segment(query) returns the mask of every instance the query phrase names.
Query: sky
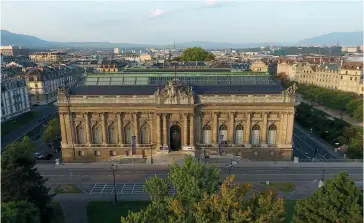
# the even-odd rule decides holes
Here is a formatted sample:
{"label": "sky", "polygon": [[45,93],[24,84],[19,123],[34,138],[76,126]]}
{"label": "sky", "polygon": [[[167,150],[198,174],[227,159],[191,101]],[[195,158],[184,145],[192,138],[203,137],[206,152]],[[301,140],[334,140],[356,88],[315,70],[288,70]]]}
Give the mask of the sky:
{"label": "sky", "polygon": [[240,43],[281,42],[296,42],[300,40],[332,32],[350,32],[363,30],[363,4],[361,0],[353,1],[297,1],[293,0],[277,1],[252,1],[242,0],[238,1],[218,0],[174,1],[143,1],[139,0],[127,1],[51,1],[1,0],[1,28],[15,33],[31,35],[48,41],[75,42],[81,41],[85,42],[100,41],[119,43],[160,44],[172,44],[174,40],[178,42],[202,41]]}

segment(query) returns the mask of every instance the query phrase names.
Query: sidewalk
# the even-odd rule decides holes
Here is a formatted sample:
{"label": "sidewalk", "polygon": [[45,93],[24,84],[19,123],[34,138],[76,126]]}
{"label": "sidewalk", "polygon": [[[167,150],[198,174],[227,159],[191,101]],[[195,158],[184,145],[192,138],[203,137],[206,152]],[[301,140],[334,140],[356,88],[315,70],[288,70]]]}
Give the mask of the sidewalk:
{"label": "sidewalk", "polygon": [[[243,167],[252,168],[256,167],[267,168],[275,167],[278,168],[282,167],[291,168],[363,168],[363,162],[310,162],[294,163],[293,161],[267,162],[262,162],[238,161],[235,167]],[[62,169],[109,169],[111,164],[105,163],[90,163],[86,164],[82,163],[67,163],[62,165],[44,164],[38,164],[35,166],[39,169],[47,169],[51,168]],[[168,165],[146,164],[133,164],[135,165],[127,164],[120,164],[119,166],[125,169],[141,168],[150,169],[155,168],[159,168],[166,169]],[[227,157],[225,162],[214,164],[218,167],[225,167],[226,163],[230,163],[231,159]],[[211,163],[207,163],[208,165],[212,165]]]}

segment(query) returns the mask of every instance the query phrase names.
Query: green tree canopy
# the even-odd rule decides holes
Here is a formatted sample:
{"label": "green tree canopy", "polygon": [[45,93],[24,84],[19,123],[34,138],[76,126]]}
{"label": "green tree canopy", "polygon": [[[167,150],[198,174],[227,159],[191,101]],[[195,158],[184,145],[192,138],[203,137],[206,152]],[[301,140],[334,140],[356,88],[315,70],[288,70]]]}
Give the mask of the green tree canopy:
{"label": "green tree canopy", "polygon": [[60,123],[58,118],[52,118],[48,123],[44,132],[43,139],[44,142],[49,143],[56,142],[54,141],[60,140],[60,136],[61,132],[60,127]]}
{"label": "green tree canopy", "polygon": [[33,204],[29,202],[25,201],[21,201],[17,202],[12,201],[10,202],[2,203],[1,206],[1,222],[4,223],[39,223],[40,221],[39,209]]}
{"label": "green tree canopy", "polygon": [[293,218],[293,223],[315,223],[319,222],[332,223],[350,223],[361,223],[363,220],[363,213],[362,194],[359,188],[355,186],[355,182],[351,180],[346,172],[341,172],[335,175],[334,179],[329,179],[324,182],[324,186],[320,188],[312,195],[297,201],[295,208],[296,212]]}
{"label": "green tree canopy", "polygon": [[[283,206],[283,202],[281,198],[277,199],[276,195],[273,191],[268,191],[251,195],[251,185],[247,184],[242,184],[236,185],[233,183],[234,177],[228,177],[221,186],[219,178],[219,171],[215,166],[207,167],[201,162],[196,163],[192,156],[186,158],[184,163],[181,167],[176,164],[170,166],[170,172],[167,179],[163,179],[155,176],[147,180],[145,190],[150,193],[151,202],[146,209],[135,213],[129,212],[128,217],[121,217],[121,222],[125,223],[144,222],[151,222],[166,223],[173,222],[180,223],[189,222],[193,223],[212,222],[262,222],[265,220],[278,220],[274,222],[282,222]],[[175,195],[169,194],[168,190],[172,185],[175,189]]]}
{"label": "green tree canopy", "polygon": [[188,48],[183,51],[181,56],[180,59],[182,61],[209,61],[214,60],[215,56],[213,54],[206,51],[203,48],[199,47],[194,47],[192,48]]}
{"label": "green tree canopy", "polygon": [[27,201],[32,203],[39,209],[42,222],[49,222],[49,211],[47,205],[51,200],[51,196],[48,196],[49,190],[45,185],[46,179],[42,177],[35,167],[35,160],[31,154],[35,151],[35,147],[27,137],[25,137],[19,142],[15,142],[7,146],[1,157],[1,167],[2,173],[1,190],[2,194],[1,199],[2,202],[12,202]]}

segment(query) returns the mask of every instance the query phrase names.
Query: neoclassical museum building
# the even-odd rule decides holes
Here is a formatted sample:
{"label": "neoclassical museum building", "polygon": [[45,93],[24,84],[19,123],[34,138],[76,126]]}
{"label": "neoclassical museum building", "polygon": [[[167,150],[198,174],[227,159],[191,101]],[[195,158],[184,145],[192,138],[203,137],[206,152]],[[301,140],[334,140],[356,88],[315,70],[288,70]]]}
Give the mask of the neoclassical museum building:
{"label": "neoclassical museum building", "polygon": [[294,116],[295,92],[297,87],[293,86],[286,90],[267,75],[257,76],[187,76],[175,77],[171,76],[145,77],[137,76],[133,77],[120,74],[111,76],[98,76],[88,75],[84,80],[68,90],[60,89],[58,95],[59,114],[62,138],[62,157],[64,162],[79,161],[87,161],[116,160],[131,157],[149,157],[151,152],[156,158],[160,154],[176,151],[180,153],[193,154],[197,156],[239,156],[245,159],[258,160],[292,160],[292,139]]}

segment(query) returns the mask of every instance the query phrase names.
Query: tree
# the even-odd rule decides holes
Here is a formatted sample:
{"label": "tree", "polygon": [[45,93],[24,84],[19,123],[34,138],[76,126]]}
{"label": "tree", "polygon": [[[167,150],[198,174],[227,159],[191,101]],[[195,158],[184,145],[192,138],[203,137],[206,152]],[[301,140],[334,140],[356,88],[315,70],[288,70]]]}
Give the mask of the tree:
{"label": "tree", "polygon": [[180,59],[180,60],[185,61],[210,61],[214,59],[215,57],[213,54],[206,51],[203,48],[199,47],[195,47],[191,48],[188,48],[183,51],[181,56]]}
{"label": "tree", "polygon": [[47,126],[44,132],[43,139],[44,142],[47,143],[51,144],[53,150],[55,142],[60,140],[60,134],[61,132],[60,127],[60,123],[58,118],[54,118],[49,121]]}
{"label": "tree", "polygon": [[363,212],[362,195],[359,188],[355,186],[355,182],[351,180],[346,172],[339,172],[335,177],[324,182],[324,186],[320,188],[312,195],[297,201],[295,208],[296,212],[293,218],[293,223],[302,223],[300,222],[311,223],[324,222],[331,223],[346,223],[344,222],[357,223],[362,222],[363,216],[362,217]]}
{"label": "tree", "polygon": [[[195,162],[193,157],[190,156],[185,158],[184,164],[181,167],[176,164],[170,166],[170,172],[167,179],[163,179],[155,176],[147,180],[145,190],[150,193],[151,202],[146,209],[135,213],[129,212],[128,217],[121,217],[121,222],[125,223],[130,222],[157,222],[162,223],[175,222],[177,223],[192,222],[264,222],[264,220],[278,220],[274,222],[282,222],[283,206],[283,202],[281,198],[276,199],[276,193],[268,190],[264,192],[251,194],[251,185],[245,184],[236,185],[233,183],[234,177],[228,177],[221,186],[219,178],[219,171],[215,166],[207,167],[201,162]],[[175,195],[170,195],[167,190],[172,186],[175,188]]]}
{"label": "tree", "polygon": [[21,201],[17,202],[12,201],[10,202],[2,203],[1,206],[2,211],[1,212],[1,222],[4,223],[39,223],[40,221],[39,209],[33,204],[29,202],[25,201]]}
{"label": "tree", "polygon": [[275,191],[267,189],[259,193],[253,193],[251,197],[250,195],[252,188],[252,184],[244,183],[236,185],[233,183],[235,176],[228,176],[224,182],[219,193],[215,193],[211,195],[204,194],[204,198],[195,205],[196,211],[195,210],[196,222],[239,222],[243,223],[254,222],[284,222],[284,212],[283,199],[282,197],[278,197]]}
{"label": "tree", "polygon": [[33,203],[39,210],[42,222],[49,222],[49,211],[47,205],[51,200],[51,196],[48,195],[49,189],[44,185],[47,179],[42,177],[35,167],[35,160],[31,154],[36,150],[34,145],[26,136],[19,142],[15,142],[7,146],[4,151],[1,158],[2,179],[1,184],[2,193],[1,200],[3,202],[12,202],[27,201]]}

